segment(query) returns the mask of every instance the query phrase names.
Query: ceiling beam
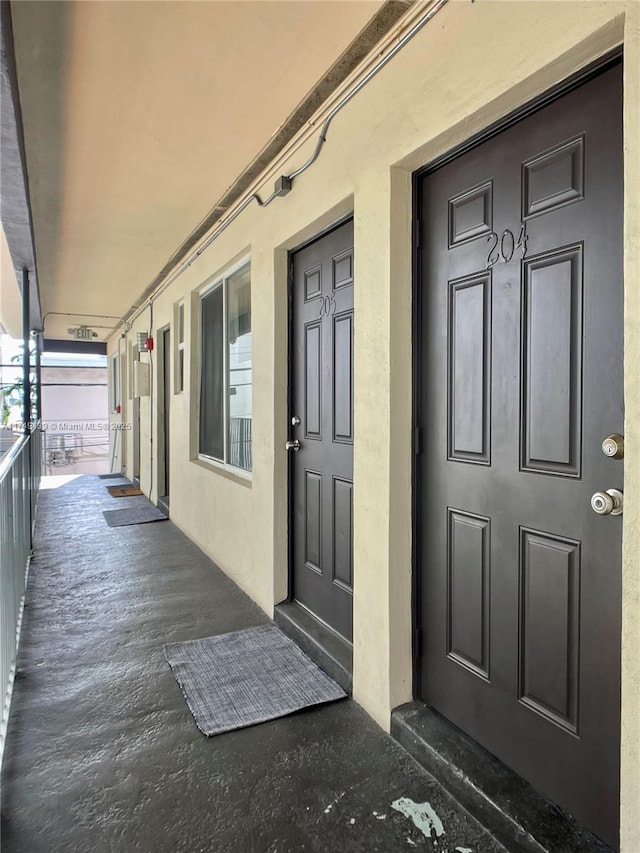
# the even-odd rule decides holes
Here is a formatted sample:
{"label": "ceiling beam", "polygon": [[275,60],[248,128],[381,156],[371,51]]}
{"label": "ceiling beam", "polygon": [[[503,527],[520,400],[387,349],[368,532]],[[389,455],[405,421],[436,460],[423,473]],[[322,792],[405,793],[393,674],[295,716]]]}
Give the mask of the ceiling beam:
{"label": "ceiling beam", "polygon": [[106,342],[94,341],[82,341],[51,339],[43,339],[43,353],[50,353],[94,354],[103,355],[107,355],[107,347]]}
{"label": "ceiling beam", "polygon": [[37,269],[23,131],[22,117],[16,71],[11,10],[9,0],[0,0],[0,187],[0,217],[14,268],[20,281],[24,270],[29,272],[30,328],[37,330],[42,330],[41,306],[37,277]]}

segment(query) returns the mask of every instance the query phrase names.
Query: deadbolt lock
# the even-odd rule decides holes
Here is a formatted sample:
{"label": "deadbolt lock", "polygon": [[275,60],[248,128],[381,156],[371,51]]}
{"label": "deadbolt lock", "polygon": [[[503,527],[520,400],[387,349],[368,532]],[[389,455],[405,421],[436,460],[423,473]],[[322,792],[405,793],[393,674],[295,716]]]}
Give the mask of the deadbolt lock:
{"label": "deadbolt lock", "polygon": [[591,499],[591,507],[596,514],[603,515],[618,515],[623,513],[623,493],[616,489],[610,489],[606,491],[598,491],[594,493]]}
{"label": "deadbolt lock", "polygon": [[613,434],[605,438],[602,444],[602,452],[608,457],[618,459],[622,459],[624,455],[624,437],[619,434]]}

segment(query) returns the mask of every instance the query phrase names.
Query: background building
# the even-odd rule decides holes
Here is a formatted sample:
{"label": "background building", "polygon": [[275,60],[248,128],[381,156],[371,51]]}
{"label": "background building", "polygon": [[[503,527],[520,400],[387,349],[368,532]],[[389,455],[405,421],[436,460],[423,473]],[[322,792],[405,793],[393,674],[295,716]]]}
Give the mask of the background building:
{"label": "background building", "polygon": [[107,358],[101,355],[45,354],[42,358],[41,386],[42,400],[42,421],[45,434],[45,473],[49,475],[62,474],[100,474],[109,472],[108,386],[107,381]]}

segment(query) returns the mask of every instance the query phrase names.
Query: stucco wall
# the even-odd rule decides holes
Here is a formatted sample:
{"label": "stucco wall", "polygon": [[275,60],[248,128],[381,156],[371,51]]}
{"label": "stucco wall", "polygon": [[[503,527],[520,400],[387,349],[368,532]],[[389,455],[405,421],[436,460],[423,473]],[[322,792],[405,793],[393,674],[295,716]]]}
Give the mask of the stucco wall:
{"label": "stucco wall", "polygon": [[[625,40],[625,372],[627,423],[624,541],[622,851],[633,853],[640,848],[640,829],[634,815],[640,796],[640,467],[640,283],[640,179],[638,67],[640,63],[640,14],[636,2],[455,2],[450,2],[335,119],[318,162],[295,182],[293,192],[265,210],[250,206],[175,283],[154,302],[154,330],[172,321],[173,303],[184,297],[192,345],[196,328],[192,294],[201,284],[249,251],[252,261],[254,468],[250,484],[224,476],[190,459],[190,431],[195,427],[196,352],[188,340],[184,394],[171,400],[171,516],[268,613],[287,590],[286,398],[287,358],[286,252],[351,209],[355,217],[355,308],[354,589],[354,696],[381,725],[388,728],[390,708],[411,697],[411,172]],[[156,474],[150,483],[149,400],[141,404],[141,486],[155,499]],[[296,168],[309,156],[315,136],[283,166],[283,172]],[[149,325],[147,309],[131,333]]]}
{"label": "stucco wall", "polygon": [[625,456],[625,510],[623,535],[622,666],[621,797],[621,850],[625,853],[640,850],[640,820],[638,814],[640,797],[640,263],[640,3],[628,11],[625,30],[626,58],[624,84],[625,172],[625,324],[625,439],[627,450]]}

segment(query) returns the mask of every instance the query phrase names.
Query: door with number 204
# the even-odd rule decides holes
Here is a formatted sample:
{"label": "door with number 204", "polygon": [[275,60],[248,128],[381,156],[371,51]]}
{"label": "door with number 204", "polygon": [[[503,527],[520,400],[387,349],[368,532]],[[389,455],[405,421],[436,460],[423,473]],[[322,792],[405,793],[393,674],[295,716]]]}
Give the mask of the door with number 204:
{"label": "door with number 204", "polygon": [[418,466],[421,507],[419,519],[422,646],[421,697],[613,846],[617,845],[619,793],[621,518],[614,503],[623,486],[623,461],[601,447],[608,435],[623,433],[621,72],[619,64],[420,179],[420,376],[417,417],[426,434]]}

